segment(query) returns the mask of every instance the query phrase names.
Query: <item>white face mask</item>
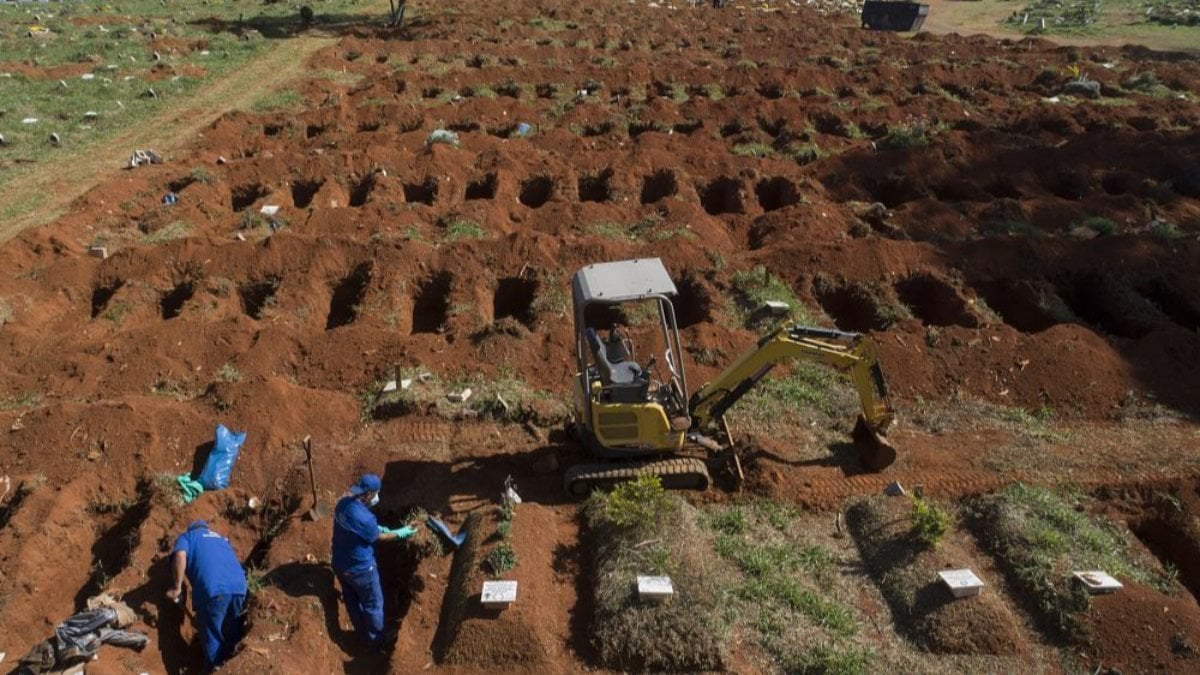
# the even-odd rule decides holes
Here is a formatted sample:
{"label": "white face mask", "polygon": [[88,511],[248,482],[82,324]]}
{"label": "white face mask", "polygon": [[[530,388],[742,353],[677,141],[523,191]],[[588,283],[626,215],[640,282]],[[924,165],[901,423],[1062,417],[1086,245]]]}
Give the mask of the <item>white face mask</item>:
{"label": "white face mask", "polygon": [[373,495],[369,502],[369,506],[374,506],[378,504],[380,500],[378,493],[374,494],[376,495]]}

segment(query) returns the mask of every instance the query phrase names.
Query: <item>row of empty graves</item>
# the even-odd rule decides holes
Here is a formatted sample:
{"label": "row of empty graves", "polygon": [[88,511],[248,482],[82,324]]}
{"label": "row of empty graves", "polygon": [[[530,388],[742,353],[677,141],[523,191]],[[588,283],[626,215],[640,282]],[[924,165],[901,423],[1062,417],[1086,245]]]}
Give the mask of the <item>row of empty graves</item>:
{"label": "row of empty graves", "polygon": [[[654,204],[671,197],[688,198],[683,191],[684,183],[676,172],[668,169],[658,170],[626,185],[618,183],[612,168],[572,179],[537,174],[515,183],[516,201],[530,209],[538,209],[554,200],[601,203],[625,202],[626,195],[636,195],[642,205]],[[431,205],[457,200],[458,194],[451,194],[442,181],[432,177],[417,181],[399,181],[400,190],[392,189],[386,173],[371,174],[343,191],[337,185],[326,204],[321,197],[328,179],[294,180],[289,187],[294,208],[351,206],[362,207],[375,200]],[[793,179],[778,176],[749,180],[727,176],[720,176],[709,180],[694,183],[695,194],[705,211],[711,215],[744,213],[753,208],[752,199],[763,212],[770,212],[800,203],[801,195]],[[464,201],[493,200],[504,188],[501,178],[494,172],[470,180],[461,194]],[[273,192],[267,185],[251,184],[232,189],[230,206],[234,212],[240,212],[271,196]],[[264,215],[272,215],[280,204],[267,204]]]}
{"label": "row of empty graves", "polygon": [[[450,296],[453,276],[447,271],[437,271],[412,284],[408,298],[408,323],[402,326],[411,334],[439,332],[450,317]],[[363,262],[330,283],[326,330],[351,324],[357,320],[373,269],[372,262]],[[512,319],[532,328],[536,319],[533,303],[540,287],[538,280],[514,276],[499,279],[492,291],[491,320]],[[245,282],[236,288],[237,298],[243,312],[252,319],[262,320],[283,285],[280,277],[266,277]],[[158,291],[159,312],[163,321],[181,317],[190,300],[204,288],[201,281],[188,279]],[[93,287],[90,316],[94,320],[102,316],[114,298],[126,285],[123,280],[114,280]]]}

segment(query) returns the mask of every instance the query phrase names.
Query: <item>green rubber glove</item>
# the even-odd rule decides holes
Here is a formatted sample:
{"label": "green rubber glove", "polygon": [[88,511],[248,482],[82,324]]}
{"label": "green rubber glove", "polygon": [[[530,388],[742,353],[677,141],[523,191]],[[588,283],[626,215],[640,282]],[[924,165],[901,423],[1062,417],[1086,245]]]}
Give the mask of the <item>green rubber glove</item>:
{"label": "green rubber glove", "polygon": [[406,539],[412,537],[416,533],[416,529],[410,526],[406,526],[392,531],[399,539]]}

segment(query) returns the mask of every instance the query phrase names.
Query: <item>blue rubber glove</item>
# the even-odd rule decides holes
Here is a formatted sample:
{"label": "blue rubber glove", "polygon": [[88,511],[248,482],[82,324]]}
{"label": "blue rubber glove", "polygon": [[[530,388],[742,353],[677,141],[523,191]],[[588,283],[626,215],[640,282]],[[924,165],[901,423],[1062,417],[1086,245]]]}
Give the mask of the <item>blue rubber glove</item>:
{"label": "blue rubber glove", "polygon": [[412,537],[416,533],[416,529],[410,526],[406,526],[392,531],[399,539],[406,539]]}

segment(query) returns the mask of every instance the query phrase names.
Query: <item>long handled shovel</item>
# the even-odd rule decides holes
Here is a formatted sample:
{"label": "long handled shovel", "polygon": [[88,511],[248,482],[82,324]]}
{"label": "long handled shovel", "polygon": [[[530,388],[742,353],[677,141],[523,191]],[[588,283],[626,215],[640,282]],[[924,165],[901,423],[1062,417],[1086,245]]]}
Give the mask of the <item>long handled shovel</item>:
{"label": "long handled shovel", "polygon": [[303,441],[303,445],[305,452],[309,475],[313,501],[312,506],[304,515],[305,518],[314,522],[319,520],[328,515],[326,507],[319,501],[316,486],[312,452],[312,447],[311,436],[306,435]]}

